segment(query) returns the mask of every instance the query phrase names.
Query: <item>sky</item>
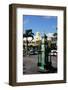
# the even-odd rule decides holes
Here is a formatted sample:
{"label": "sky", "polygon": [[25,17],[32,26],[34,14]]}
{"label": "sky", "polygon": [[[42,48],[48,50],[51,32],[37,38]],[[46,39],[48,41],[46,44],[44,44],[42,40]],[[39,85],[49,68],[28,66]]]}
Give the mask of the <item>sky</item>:
{"label": "sky", "polygon": [[48,35],[52,34],[58,31],[56,31],[57,23],[57,17],[55,16],[44,16],[30,15],[24,15],[23,18],[23,24],[24,30],[32,29],[32,31],[35,35],[37,33],[35,32],[40,32],[40,33],[42,37],[44,33]]}

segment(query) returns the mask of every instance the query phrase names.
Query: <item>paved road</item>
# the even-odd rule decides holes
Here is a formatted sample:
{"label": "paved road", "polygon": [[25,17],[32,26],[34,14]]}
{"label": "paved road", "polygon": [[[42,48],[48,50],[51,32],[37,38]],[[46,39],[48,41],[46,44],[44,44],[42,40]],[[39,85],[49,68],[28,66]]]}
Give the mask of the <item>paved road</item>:
{"label": "paved road", "polygon": [[[38,56],[36,55],[32,55],[28,56],[24,56],[23,59],[23,74],[40,74],[42,72],[39,72],[39,69],[37,65],[38,60]],[[57,66],[57,62],[56,57],[52,57],[52,66],[56,68]]]}

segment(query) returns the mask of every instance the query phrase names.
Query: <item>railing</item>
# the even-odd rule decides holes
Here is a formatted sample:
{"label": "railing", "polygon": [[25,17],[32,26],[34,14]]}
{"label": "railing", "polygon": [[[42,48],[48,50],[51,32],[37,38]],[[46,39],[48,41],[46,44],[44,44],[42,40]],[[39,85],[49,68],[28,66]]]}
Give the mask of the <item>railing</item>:
{"label": "railing", "polygon": [[48,60],[51,64],[52,62],[52,57],[56,57],[56,61],[57,59],[57,52],[51,52],[48,54],[49,60]]}

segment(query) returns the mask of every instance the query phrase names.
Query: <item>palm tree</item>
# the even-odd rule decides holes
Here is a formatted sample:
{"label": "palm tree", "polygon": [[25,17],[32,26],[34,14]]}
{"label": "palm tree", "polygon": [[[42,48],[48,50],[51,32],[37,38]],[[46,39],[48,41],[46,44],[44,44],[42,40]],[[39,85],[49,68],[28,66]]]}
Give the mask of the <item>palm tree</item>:
{"label": "palm tree", "polygon": [[25,36],[26,40],[26,52],[28,56],[28,37],[32,37],[33,40],[34,36],[33,38],[34,33],[32,33],[32,29],[28,29],[30,30],[26,30],[26,31],[23,35],[24,38]]}
{"label": "palm tree", "polygon": [[52,35],[55,37],[53,37],[54,49],[57,49],[57,33],[56,32]]}
{"label": "palm tree", "polygon": [[57,33],[54,33],[53,35],[56,40],[57,38]]}
{"label": "palm tree", "polygon": [[44,36],[46,42],[47,39],[47,36],[44,32]]}
{"label": "palm tree", "polygon": [[54,33],[53,36],[57,36],[57,33]]}
{"label": "palm tree", "polygon": [[44,33],[44,38],[47,39],[47,35],[45,34]]}

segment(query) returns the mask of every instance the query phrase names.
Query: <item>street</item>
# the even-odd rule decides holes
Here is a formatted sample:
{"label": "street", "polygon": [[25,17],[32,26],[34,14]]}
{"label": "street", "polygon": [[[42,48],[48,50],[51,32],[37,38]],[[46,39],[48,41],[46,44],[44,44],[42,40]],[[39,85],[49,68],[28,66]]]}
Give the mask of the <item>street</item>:
{"label": "street", "polygon": [[[37,65],[38,60],[38,56],[36,55],[31,55],[29,56],[23,56],[23,73],[24,75],[31,74],[41,74],[41,72],[39,72],[39,69]],[[57,58],[54,56],[51,57],[52,66],[55,68],[57,68]],[[57,70],[53,71],[55,70],[52,69],[48,72],[51,73],[57,72]]]}

